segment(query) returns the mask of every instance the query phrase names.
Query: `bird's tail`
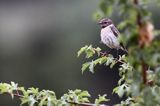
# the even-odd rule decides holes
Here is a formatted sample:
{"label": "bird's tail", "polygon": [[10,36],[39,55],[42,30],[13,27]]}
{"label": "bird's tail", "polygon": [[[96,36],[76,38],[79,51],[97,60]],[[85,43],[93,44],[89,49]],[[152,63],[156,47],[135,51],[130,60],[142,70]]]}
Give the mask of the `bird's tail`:
{"label": "bird's tail", "polygon": [[120,49],[124,51],[128,54],[128,50],[124,47],[123,43],[120,43]]}

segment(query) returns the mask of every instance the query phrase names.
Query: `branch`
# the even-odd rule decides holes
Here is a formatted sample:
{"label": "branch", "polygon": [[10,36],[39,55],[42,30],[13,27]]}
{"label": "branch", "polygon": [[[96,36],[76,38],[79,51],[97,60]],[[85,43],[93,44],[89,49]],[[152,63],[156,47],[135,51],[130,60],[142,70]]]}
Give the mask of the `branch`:
{"label": "branch", "polygon": [[142,61],[142,70],[143,82],[145,84],[147,84],[148,80],[147,82],[147,71],[146,73],[147,69],[146,65],[143,60]]}
{"label": "branch", "polygon": [[23,98],[25,96],[18,94],[13,94],[14,96],[19,98]]}
{"label": "branch", "polygon": [[7,94],[12,95],[19,98],[23,98],[24,96],[17,93],[14,93],[12,94],[8,92],[4,94]]}
{"label": "branch", "polygon": [[[96,104],[86,103],[80,103],[72,102],[68,102],[68,103],[81,106],[96,106]],[[98,105],[101,106],[108,106],[110,105],[100,104],[102,105]]]}
{"label": "branch", "polygon": [[[139,11],[137,11],[137,23],[139,27],[142,26],[141,17],[141,15]],[[137,7],[139,4],[139,0],[134,0],[134,3]]]}
{"label": "branch", "polygon": [[[105,52],[99,52],[102,57],[105,56],[109,55]],[[113,59],[117,61],[116,62],[122,63],[122,64],[126,62],[120,60],[116,58]]]}
{"label": "branch", "polygon": [[[142,64],[142,71],[143,83],[146,84],[147,82],[147,71],[146,73],[147,70],[146,65],[143,59],[142,59],[141,63],[142,62],[141,66]],[[137,15],[137,23],[140,28],[142,25],[140,12],[138,10]],[[137,7],[139,4],[139,0],[134,0],[134,3]],[[143,48],[143,46],[140,47]]]}
{"label": "branch", "polygon": [[[66,101],[67,103],[81,106],[96,106],[96,104],[88,103],[79,103]],[[23,98],[24,96],[20,94],[18,90],[15,91],[17,92],[12,94],[8,92],[9,93],[5,93],[11,95],[12,95],[18,98]],[[108,106],[110,105],[101,104],[98,106]]]}

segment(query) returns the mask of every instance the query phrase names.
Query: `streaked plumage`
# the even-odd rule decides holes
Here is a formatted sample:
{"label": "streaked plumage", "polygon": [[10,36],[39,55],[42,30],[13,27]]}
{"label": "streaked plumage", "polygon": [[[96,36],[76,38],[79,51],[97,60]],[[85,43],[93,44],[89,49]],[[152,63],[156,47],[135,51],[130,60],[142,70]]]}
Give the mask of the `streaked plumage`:
{"label": "streaked plumage", "polygon": [[99,24],[100,24],[102,29],[101,30],[101,35],[100,33],[101,41],[101,42],[110,48],[119,49],[126,50],[123,48],[124,47],[120,45],[118,38],[120,34],[118,30],[114,25],[112,21],[113,20],[107,19],[109,18],[105,18],[101,20],[100,19]]}

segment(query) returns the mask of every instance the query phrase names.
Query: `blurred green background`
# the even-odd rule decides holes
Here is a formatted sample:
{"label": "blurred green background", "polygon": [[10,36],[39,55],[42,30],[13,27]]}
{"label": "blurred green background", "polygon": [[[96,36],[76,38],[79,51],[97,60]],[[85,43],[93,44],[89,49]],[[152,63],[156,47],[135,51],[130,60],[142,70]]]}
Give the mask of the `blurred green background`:
{"label": "blurred green background", "polygon": [[[92,44],[95,46],[99,46],[105,49],[106,47],[99,43],[100,39],[99,35],[100,31],[100,28],[97,23],[93,20],[92,16],[98,7],[99,0],[48,0],[44,1],[26,1],[28,2],[16,1],[0,2],[0,58],[0,82],[8,82],[12,81],[17,82],[19,86],[30,87],[37,87],[41,89],[47,89],[52,90],[56,92],[58,97],[62,95],[70,89],[74,90],[78,88],[84,90],[88,90],[92,94],[94,99],[98,94],[107,93],[109,98],[113,100],[109,104],[117,103],[119,100],[117,96],[112,94],[112,89],[116,86],[118,78],[118,73],[116,67],[111,71],[107,71],[111,69],[104,67],[97,67],[96,73],[94,74],[87,72],[82,75],[81,70],[81,64],[85,61],[80,58],[77,58],[77,51],[83,46],[87,44]],[[13,100],[7,95],[0,95],[0,106],[17,106],[17,99]],[[153,22],[158,29],[159,21],[159,8],[153,8],[155,4],[151,4],[150,8],[153,13]],[[113,22],[117,23],[119,19],[116,19],[116,12],[113,18]]]}

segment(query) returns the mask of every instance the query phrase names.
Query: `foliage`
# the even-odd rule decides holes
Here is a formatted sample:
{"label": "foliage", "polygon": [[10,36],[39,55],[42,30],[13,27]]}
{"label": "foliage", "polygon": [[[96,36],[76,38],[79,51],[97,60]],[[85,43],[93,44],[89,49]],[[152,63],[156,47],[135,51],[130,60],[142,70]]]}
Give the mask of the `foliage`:
{"label": "foliage", "polygon": [[[160,41],[158,40],[158,36],[160,33],[160,31],[155,29],[151,17],[152,15],[148,8],[148,6],[151,1],[149,0],[101,0],[98,11],[94,15],[94,19],[98,20],[104,17],[111,17],[113,13],[117,13],[116,14],[120,20],[120,22],[117,26],[121,33],[120,40],[125,46],[128,50],[128,54],[120,55],[115,57],[111,54],[107,54],[106,50],[103,53],[101,48],[97,47],[96,48],[91,45],[87,45],[81,48],[78,52],[78,57],[84,54],[87,61],[82,66],[82,73],[88,70],[92,73],[95,73],[95,66],[100,65],[108,66],[112,69],[115,65],[119,65],[119,74],[120,78],[117,85],[118,86],[113,89],[113,93],[116,93],[120,98],[125,96],[125,100],[124,100],[114,106],[159,106],[160,104],[160,47],[159,49]],[[30,88],[26,90],[24,87],[18,87],[18,84],[11,82],[11,84],[4,83],[0,83],[0,94],[10,94],[12,98],[19,97],[21,101],[21,105],[26,104],[30,106],[36,106],[34,105],[43,106],[78,106],[76,105],[85,106],[106,106],[100,103],[109,101],[109,99],[106,99],[106,95],[99,96],[95,101],[94,104],[91,104],[89,98],[91,97],[88,91],[83,91],[78,89],[73,91],[74,90],[69,90],[68,92],[58,99],[53,91],[47,90],[43,90],[41,91],[37,88]],[[157,4],[159,5],[160,0],[152,0]]]}
{"label": "foliage", "polygon": [[89,91],[83,91],[79,89],[73,90],[69,90],[68,93],[65,94],[58,99],[56,96],[55,92],[49,90],[45,90],[39,91],[39,89],[37,88],[30,88],[26,90],[24,87],[18,87],[18,84],[11,82],[11,84],[5,83],[0,83],[0,94],[7,94],[11,95],[12,99],[15,97],[19,97],[21,101],[21,102],[20,106],[25,105],[23,104],[28,104],[30,106],[77,106],[75,105],[89,106],[96,105],[94,106],[99,106],[103,105],[100,103],[107,101],[109,101],[110,100],[105,97],[108,95],[104,95],[100,96],[100,94],[96,100],[95,98],[95,104],[90,104],[90,100],[88,99],[92,96],[87,92]]}
{"label": "foliage", "polygon": [[[160,105],[159,100],[160,95],[159,91],[160,91],[159,83],[160,77],[158,73],[159,73],[160,69],[159,67],[160,63],[160,48],[159,50],[160,41],[157,39],[159,34],[159,30],[154,29],[154,26],[151,19],[152,14],[151,13],[148,8],[150,2],[152,1],[146,0],[102,0],[102,1],[99,6],[100,6],[99,10],[94,14],[94,18],[98,20],[102,18],[103,17],[111,17],[111,13],[116,12],[118,9],[119,11],[118,15],[121,20],[119,24],[116,26],[120,29],[121,33],[121,37],[120,39],[125,45],[128,49],[128,55],[124,57],[126,58],[124,62],[128,62],[128,63],[120,65],[119,67],[119,71],[121,79],[118,81],[118,85],[117,87],[113,89],[113,92],[118,94],[120,96],[118,97],[123,97],[124,94],[126,94],[126,100],[116,105],[117,106],[155,106]],[[151,2],[155,2],[155,4],[159,4],[160,0],[154,0]],[[108,9],[108,8],[112,8],[113,9]],[[122,75],[120,74],[123,73]]]}

